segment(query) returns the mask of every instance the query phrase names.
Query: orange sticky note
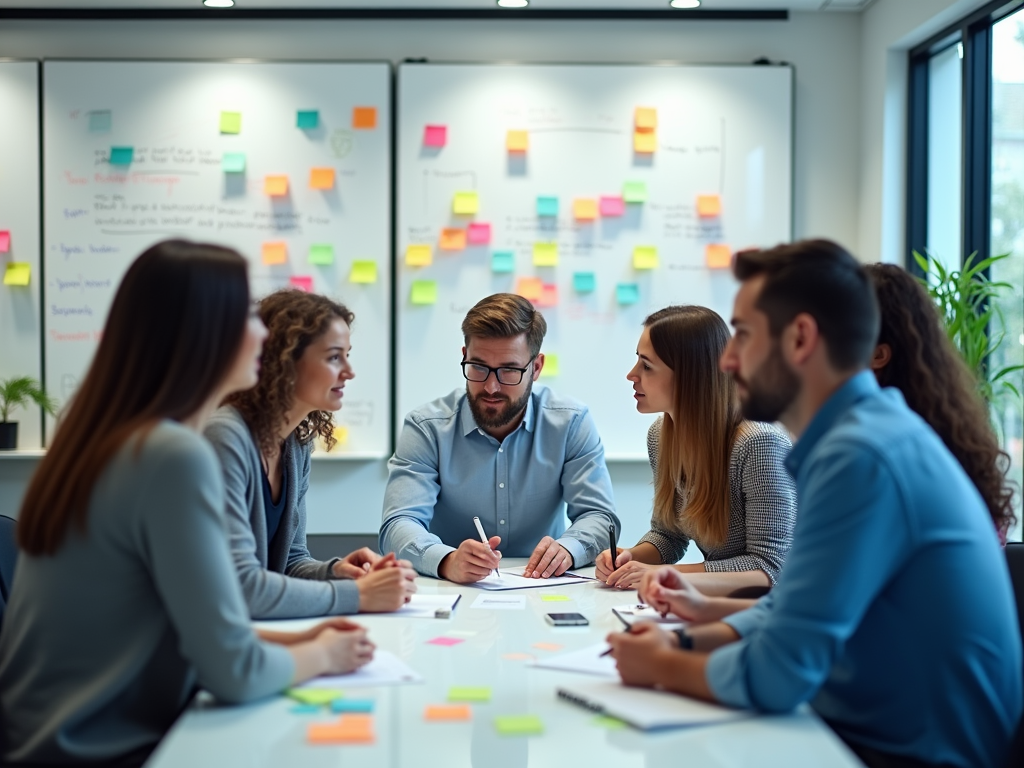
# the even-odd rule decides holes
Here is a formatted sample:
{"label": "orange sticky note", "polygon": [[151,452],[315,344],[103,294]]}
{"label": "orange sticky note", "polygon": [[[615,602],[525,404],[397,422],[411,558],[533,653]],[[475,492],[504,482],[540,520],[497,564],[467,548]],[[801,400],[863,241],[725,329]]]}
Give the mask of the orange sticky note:
{"label": "orange sticky note", "polygon": [[287,263],[287,246],[285,242],[266,242],[262,244],[262,260],[263,264],[272,265]]}
{"label": "orange sticky note", "polygon": [[642,132],[638,131],[634,133],[634,152],[646,154],[655,152],[657,146],[656,135],[654,132]]}
{"label": "orange sticky note", "polygon": [[377,125],[377,107],[354,107],[352,120],[353,128],[358,129],[375,129]]}
{"label": "orange sticky note", "polygon": [[313,723],[308,726],[307,733],[307,738],[310,743],[317,744],[360,744],[373,743],[375,739],[372,716],[360,714],[344,714],[338,721],[327,723]]}
{"label": "orange sticky note", "polygon": [[543,642],[533,644],[533,648],[537,648],[542,650],[555,651],[561,650],[564,647],[560,644]]}
{"label": "orange sticky note", "polygon": [[516,289],[516,293],[533,302],[539,301],[543,293],[544,287],[541,279],[534,277],[520,278],[517,282]]}
{"label": "orange sticky note", "polygon": [[591,221],[597,218],[598,214],[598,202],[594,199],[575,199],[573,205],[574,219],[584,221]]}
{"label": "orange sticky note", "polygon": [[699,217],[718,217],[721,213],[721,203],[720,196],[716,194],[714,195],[698,195],[697,200],[697,212]]}
{"label": "orange sticky note", "polygon": [[269,175],[265,177],[264,190],[265,194],[272,196],[283,196],[288,194],[288,176],[284,175]]}
{"label": "orange sticky note", "polygon": [[444,250],[463,250],[466,246],[467,235],[465,229],[453,228],[444,228],[441,232],[439,247]]}
{"label": "orange sticky note", "polygon": [[708,244],[705,251],[706,263],[707,267],[713,269],[730,269],[732,252],[729,246],[724,244]]}
{"label": "orange sticky note", "polygon": [[471,719],[471,710],[470,705],[428,705],[424,711],[424,719],[430,721],[467,721]]}
{"label": "orange sticky note", "polygon": [[558,288],[556,284],[543,284],[541,295],[537,301],[538,306],[543,307],[553,307],[558,305]]}
{"label": "orange sticky note", "polygon": [[328,190],[333,188],[335,183],[335,168],[320,167],[311,169],[310,182],[310,187],[313,189]]}
{"label": "orange sticky note", "polygon": [[528,149],[528,132],[524,130],[509,130],[507,133],[506,145],[509,152],[526,152]]}
{"label": "orange sticky note", "polygon": [[647,132],[655,130],[657,126],[657,109],[646,107],[637,107],[635,110],[634,122],[636,131]]}

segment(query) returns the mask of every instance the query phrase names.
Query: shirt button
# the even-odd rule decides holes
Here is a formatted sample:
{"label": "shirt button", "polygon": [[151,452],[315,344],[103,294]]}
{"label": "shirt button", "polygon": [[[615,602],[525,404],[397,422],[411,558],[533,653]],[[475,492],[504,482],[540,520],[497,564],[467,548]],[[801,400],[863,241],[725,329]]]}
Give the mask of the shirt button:
{"label": "shirt button", "polygon": [[499,453],[503,453],[503,449],[501,448],[499,448]]}
{"label": "shirt button", "polygon": [[504,483],[499,483],[499,488],[504,488]]}
{"label": "shirt button", "polygon": [[499,522],[499,524],[503,525],[505,524],[505,520],[503,519],[502,518]]}

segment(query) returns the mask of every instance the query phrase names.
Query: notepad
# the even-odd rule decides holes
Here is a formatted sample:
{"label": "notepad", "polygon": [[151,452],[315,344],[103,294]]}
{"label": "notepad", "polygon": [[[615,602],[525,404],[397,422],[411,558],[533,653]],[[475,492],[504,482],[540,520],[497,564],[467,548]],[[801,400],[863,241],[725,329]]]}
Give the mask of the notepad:
{"label": "notepad", "polygon": [[751,716],[750,710],[736,710],[674,694],[625,686],[619,682],[605,681],[593,681],[574,684],[558,688],[556,694],[559,698],[603,715],[616,718],[642,730],[699,725],[743,719]]}

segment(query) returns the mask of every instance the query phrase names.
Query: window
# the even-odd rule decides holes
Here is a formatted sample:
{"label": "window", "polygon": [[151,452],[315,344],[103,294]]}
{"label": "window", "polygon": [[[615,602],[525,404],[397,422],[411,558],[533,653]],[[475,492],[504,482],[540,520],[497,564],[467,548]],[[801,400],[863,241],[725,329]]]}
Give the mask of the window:
{"label": "window", "polygon": [[927,232],[926,247],[928,254],[948,268],[955,268],[960,264],[962,195],[961,162],[962,85],[961,76],[962,44],[958,42],[931,56],[928,65],[927,163]]}

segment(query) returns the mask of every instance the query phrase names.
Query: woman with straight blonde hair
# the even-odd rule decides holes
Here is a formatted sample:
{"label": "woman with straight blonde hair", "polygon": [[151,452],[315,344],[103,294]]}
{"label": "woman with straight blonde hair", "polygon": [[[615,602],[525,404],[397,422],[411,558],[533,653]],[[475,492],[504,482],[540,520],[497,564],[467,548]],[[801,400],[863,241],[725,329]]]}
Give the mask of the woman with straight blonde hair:
{"label": "woman with straight blonde hair", "polygon": [[646,570],[680,561],[692,539],[704,555],[704,562],[678,565],[705,594],[723,595],[747,587],[771,587],[775,582],[791,543],[796,513],[795,485],[782,464],[792,445],[784,432],[774,425],[742,421],[732,379],[717,364],[729,338],[728,328],[718,314],[701,306],[670,306],[647,317],[637,348],[638,361],[626,378],[632,382],[638,412],[663,414],[648,431],[648,453],[654,476],[654,498],[651,528],[633,548],[618,550],[614,563],[608,549],[596,558],[597,577],[609,585],[625,589],[637,587]]}

